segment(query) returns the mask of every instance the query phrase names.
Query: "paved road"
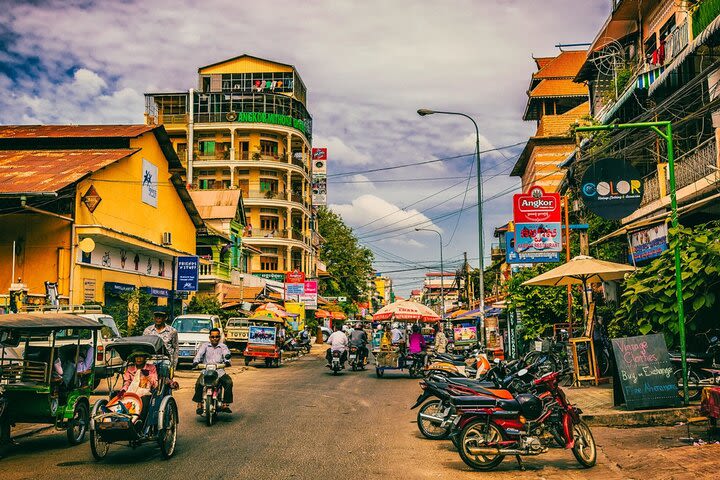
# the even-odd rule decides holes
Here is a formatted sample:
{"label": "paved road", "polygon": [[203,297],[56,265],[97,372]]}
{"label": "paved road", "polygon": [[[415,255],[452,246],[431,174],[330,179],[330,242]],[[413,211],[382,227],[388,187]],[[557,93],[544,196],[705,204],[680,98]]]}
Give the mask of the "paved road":
{"label": "paved road", "polygon": [[711,478],[717,470],[720,446],[670,448],[678,445],[676,438],[682,435],[682,429],[594,429],[600,449],[598,466],[589,470],[580,469],[570,452],[554,449],[548,455],[527,459],[527,472],[519,472],[514,461],[506,460],[495,473],[480,473],[468,470],[450,443],[428,441],[420,436],[414,423],[415,413],[407,410],[419,391],[416,381],[388,372],[384,379],[376,379],[373,371],[347,372],[333,378],[318,357],[308,356],[277,369],[232,367],[237,399],[232,416],[209,428],[194,415],[190,388],[194,380],[193,372],[181,372],[179,380],[183,386],[176,396],[179,400],[181,420],[177,453],[173,460],[163,461],[155,447],[144,446],[137,449],[114,447],[103,463],[93,461],[87,442],[77,447],[68,447],[63,433],[48,432],[23,439],[10,457],[0,461],[2,480],[88,478],[103,479],[263,479],[408,478],[412,479],[451,478],[467,479],[528,478],[646,479],[681,478]]}

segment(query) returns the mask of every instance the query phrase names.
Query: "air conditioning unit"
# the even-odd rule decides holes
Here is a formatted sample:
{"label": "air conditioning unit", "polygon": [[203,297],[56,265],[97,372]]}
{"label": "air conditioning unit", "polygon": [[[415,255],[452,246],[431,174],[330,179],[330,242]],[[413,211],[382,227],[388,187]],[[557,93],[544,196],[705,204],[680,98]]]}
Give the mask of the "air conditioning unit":
{"label": "air conditioning unit", "polygon": [[162,239],[162,245],[171,245],[172,243],[172,236],[171,232],[163,232]]}

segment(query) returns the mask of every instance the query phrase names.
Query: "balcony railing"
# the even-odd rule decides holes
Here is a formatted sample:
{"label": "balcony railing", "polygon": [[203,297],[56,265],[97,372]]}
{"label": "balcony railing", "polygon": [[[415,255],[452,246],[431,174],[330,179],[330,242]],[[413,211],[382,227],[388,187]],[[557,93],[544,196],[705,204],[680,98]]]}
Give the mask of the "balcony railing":
{"label": "balcony railing", "polygon": [[688,45],[689,39],[689,35],[688,22],[686,21],[680,25],[676,26],[666,41],[665,48],[665,64],[667,64],[671,61]]}
{"label": "balcony railing", "polygon": [[288,238],[288,233],[286,229],[253,229],[249,235],[244,235],[245,237],[256,238],[279,238],[284,239]]}
{"label": "balcony railing", "polygon": [[257,199],[280,200],[287,200],[287,191],[278,191],[280,192],[272,191],[248,190],[246,193],[244,190],[245,198],[248,199]]}
{"label": "balcony railing", "polygon": [[212,262],[208,264],[199,264],[199,277],[201,280],[206,279],[217,279],[229,281],[230,279],[230,272],[231,268],[228,263],[218,262]]}
{"label": "balcony railing", "polygon": [[[675,162],[676,190],[690,185],[704,178],[712,172],[710,166],[717,166],[717,144],[713,136],[701,144],[679,157]],[[640,205],[643,206],[660,199],[660,194],[659,183],[657,173],[654,173],[644,178],[644,194]],[[669,182],[666,178],[666,191],[669,192]]]}

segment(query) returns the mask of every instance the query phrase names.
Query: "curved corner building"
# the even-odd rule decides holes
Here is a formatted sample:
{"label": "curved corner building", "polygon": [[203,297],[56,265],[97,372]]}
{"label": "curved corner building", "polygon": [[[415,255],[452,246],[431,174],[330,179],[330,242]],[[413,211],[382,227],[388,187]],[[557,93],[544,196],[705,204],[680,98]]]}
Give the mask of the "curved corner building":
{"label": "curved corner building", "polygon": [[312,276],[316,273],[312,242],[311,165],[312,120],[306,108],[306,88],[294,66],[244,55],[199,68],[197,89],[174,93],[147,93],[145,117],[148,124],[163,123],[181,160],[186,164],[188,188],[203,190],[241,190],[246,213],[242,242],[260,252],[252,257],[246,271],[273,279],[279,279],[279,274],[297,268]]}

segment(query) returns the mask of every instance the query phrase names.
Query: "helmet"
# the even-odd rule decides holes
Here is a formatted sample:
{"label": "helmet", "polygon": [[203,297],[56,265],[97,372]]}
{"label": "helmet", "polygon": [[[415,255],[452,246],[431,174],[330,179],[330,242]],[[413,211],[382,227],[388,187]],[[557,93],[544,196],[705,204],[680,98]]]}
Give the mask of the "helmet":
{"label": "helmet", "polygon": [[520,394],[515,397],[517,401],[520,406],[520,411],[527,419],[532,420],[537,419],[542,413],[543,408],[541,400],[537,396],[530,394]]}

